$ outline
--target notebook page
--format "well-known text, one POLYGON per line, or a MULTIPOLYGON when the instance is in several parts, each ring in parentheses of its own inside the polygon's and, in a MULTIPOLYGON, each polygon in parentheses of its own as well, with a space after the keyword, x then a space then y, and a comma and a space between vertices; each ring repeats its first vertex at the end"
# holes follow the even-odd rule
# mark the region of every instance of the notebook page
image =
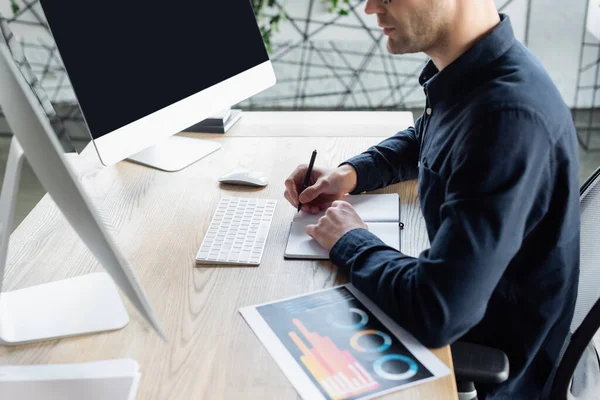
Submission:
MULTIPOLYGON (((353 205, 361 219, 366 222, 399 222, 400 218, 399 213, 399 198, 398 194, 364 194, 360 195, 346 195, 342 200, 348 202, 353 205)), ((308 224, 315 224, 320 217, 324 215, 325 210, 318 214, 310 214, 302 211, 294 215, 293 221, 308 224)))
MULTIPOLYGON (((311 259, 328 259, 329 255, 328 251, 320 245, 311 237, 305 231, 305 223, 293 222, 291 226, 287 244, 284 256, 288 258, 311 259)), ((400 229, 397 222, 383 223, 367 223, 368 229, 385 243, 396 250, 400 250, 400 229)))

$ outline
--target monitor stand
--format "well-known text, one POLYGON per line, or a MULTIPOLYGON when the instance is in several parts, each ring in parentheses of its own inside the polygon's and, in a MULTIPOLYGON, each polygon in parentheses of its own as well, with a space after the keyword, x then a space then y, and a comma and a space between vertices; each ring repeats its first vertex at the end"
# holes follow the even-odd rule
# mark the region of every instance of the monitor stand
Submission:
POLYGON ((130 321, 115 284, 107 273, 95 273, 7 292, 2 292, 9 240, 12 228, 17 194, 24 155, 22 148, 14 136, 11 142, 4 180, 0 197, 0 345, 13 345, 104 331, 116 330, 124 327, 130 321))
POLYGON ((175 135, 130 157, 127 160, 148 166, 157 169, 170 172, 178 171, 186 167, 212 153, 220 148, 220 144, 212 141, 175 135))

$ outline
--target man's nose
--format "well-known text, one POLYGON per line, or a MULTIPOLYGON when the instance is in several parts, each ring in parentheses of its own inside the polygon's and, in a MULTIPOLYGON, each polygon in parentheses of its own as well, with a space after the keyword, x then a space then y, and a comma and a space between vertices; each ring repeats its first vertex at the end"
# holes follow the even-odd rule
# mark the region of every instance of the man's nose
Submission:
POLYGON ((381 0, 367 0, 365 6, 365 13, 369 15, 374 14, 381 14, 385 12, 385 8, 381 0))

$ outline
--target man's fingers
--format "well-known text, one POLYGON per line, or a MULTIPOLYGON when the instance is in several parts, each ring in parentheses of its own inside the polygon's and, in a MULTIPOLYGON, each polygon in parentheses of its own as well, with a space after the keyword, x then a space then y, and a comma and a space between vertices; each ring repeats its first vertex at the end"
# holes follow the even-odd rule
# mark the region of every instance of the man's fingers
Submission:
POLYGON ((310 206, 310 213, 315 214, 319 213, 320 211, 320 210, 319 206, 313 205, 314 206, 310 206))
POLYGON ((310 224, 306 226, 305 230, 308 235, 312 237, 314 237, 315 231, 316 229, 316 225, 312 225, 310 224))
POLYGON ((301 210, 302 211, 306 213, 312 214, 316 214, 320 212, 320 210, 319 206, 306 204, 303 204, 301 210))
POLYGON ((333 203, 332 202, 332 206, 327 209, 325 213, 326 216, 331 220, 335 221, 339 221, 341 216, 344 212, 341 212, 340 208, 333 205, 333 203))
POLYGON ((317 235, 318 237, 319 232, 319 228, 323 229, 326 225, 327 227, 326 217, 322 216, 323 217, 320 217, 317 223, 318 224, 311 224, 307 225, 305 229, 307 234, 316 239, 318 239, 314 236, 317 235))
POLYGON ((302 184, 304 180, 305 175, 308 168, 309 167, 305 164, 301 164, 294 170, 288 179, 289 179, 293 182, 295 187, 302 184))
POLYGON ((351 204, 345 201, 341 200, 336 200, 330 205, 333 207, 344 207, 351 206, 351 204))
POLYGON ((316 198, 319 194, 319 190, 318 186, 314 185, 309 187, 303 190, 299 195, 299 201, 303 203, 308 203, 316 198))
POLYGON ((293 189, 295 189, 295 183, 292 177, 288 177, 284 182, 285 186, 288 191, 290 191, 293 189))
POLYGON ((298 199, 298 195, 296 185, 293 179, 291 177, 285 180, 286 193, 287 192, 288 192, 291 198, 295 200, 297 206, 298 199))
POLYGON ((308 167, 304 164, 297 167, 288 178, 284 182, 287 189, 288 189, 293 193, 297 193, 298 189, 303 183, 306 172, 308 167))
POLYGON ((329 184, 328 180, 322 179, 318 179, 315 184, 305 189, 299 196, 299 201, 303 203, 308 203, 314 200, 328 188, 329 184))
POLYGON ((284 190, 284 196, 288 201, 292 205, 295 207, 299 206, 298 205, 297 198, 296 199, 292 197, 292 196, 287 189, 285 192, 284 190))

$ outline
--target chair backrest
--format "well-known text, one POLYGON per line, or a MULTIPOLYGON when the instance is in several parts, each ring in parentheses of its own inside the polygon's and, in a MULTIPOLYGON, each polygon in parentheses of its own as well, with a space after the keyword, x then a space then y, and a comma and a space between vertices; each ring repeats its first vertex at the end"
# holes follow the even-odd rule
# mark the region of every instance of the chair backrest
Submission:
MULTIPOLYGON (((569 392, 571 385, 575 386, 574 378, 590 380, 593 373, 595 378, 600 377, 600 366, 597 353, 594 345, 593 338, 600 328, 600 167, 588 179, 582 186, 580 192, 581 221, 580 264, 580 273, 578 293, 569 335, 563 347, 563 353, 554 380, 552 391, 552 398, 563 399, 575 397, 569 392), (573 377, 577 368, 577 374, 584 376, 573 377)), ((588 384, 596 384, 589 380, 588 384)))
POLYGON ((56 112, 46 92, 43 88, 41 83, 33 71, 25 55, 23 48, 11 30, 5 18, 0 13, 0 42, 4 42, 7 46, 14 60, 22 74, 35 96, 38 100, 57 136, 65 152, 76 152, 62 121, 56 112))

